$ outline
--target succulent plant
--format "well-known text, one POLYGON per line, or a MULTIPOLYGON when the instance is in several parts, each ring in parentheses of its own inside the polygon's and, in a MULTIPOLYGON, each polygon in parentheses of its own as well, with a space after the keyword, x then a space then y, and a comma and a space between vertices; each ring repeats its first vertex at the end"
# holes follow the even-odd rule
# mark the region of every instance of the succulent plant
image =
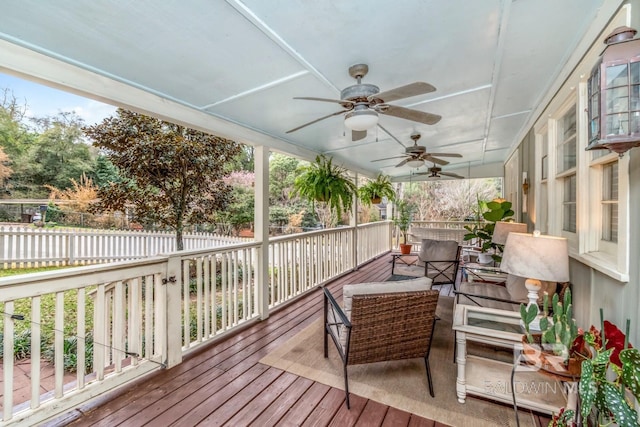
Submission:
POLYGON ((548 294, 545 293, 543 307, 543 316, 540 320, 540 327, 542 334, 542 340, 543 347, 547 343, 555 354, 563 357, 565 361, 569 358, 571 349, 575 340, 578 336, 578 327, 574 318, 571 300, 571 293, 568 288, 564 294, 563 302, 559 302, 559 297, 557 293, 553 295, 552 302, 552 314, 551 321, 548 315, 548 294))

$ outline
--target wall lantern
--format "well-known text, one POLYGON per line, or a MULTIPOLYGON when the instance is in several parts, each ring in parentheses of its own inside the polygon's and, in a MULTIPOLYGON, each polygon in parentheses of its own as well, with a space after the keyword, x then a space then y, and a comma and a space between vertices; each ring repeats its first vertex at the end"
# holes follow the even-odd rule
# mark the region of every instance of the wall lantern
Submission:
POLYGON ((598 62, 593 69, 588 80, 588 93, 589 143, 586 150, 607 149, 614 151, 621 156, 629 149, 640 145, 640 39, 633 39, 637 31, 628 27, 618 27, 603 41, 607 44, 598 62))

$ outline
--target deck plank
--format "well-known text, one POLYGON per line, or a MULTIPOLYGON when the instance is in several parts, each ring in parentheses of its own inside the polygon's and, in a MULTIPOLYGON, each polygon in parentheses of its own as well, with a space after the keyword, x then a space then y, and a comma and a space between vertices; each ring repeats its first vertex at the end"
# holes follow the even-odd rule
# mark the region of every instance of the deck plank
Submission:
POLYGON ((278 378, 267 387, 250 402, 243 407, 232 417, 225 422, 225 425, 232 426, 244 426, 248 425, 252 422, 275 400, 282 395, 283 392, 289 388, 298 377, 295 375, 284 371, 278 378))
POLYGON ((313 381, 302 377, 298 377, 287 390, 286 390, 279 396, 251 423, 249 425, 254 427, 275 426, 288 410, 306 391, 315 382, 313 381))
MULTIPOLYGON (((343 391, 258 363, 261 358, 280 346, 311 323, 322 316, 322 293, 320 287, 304 294, 296 301, 272 311, 265 321, 251 321, 245 328, 206 346, 185 358, 182 364, 170 369, 161 370, 123 391, 111 392, 56 420, 49 425, 96 426, 189 425, 261 426, 292 425, 317 426, 445 426, 427 419, 351 394, 351 410, 346 409, 343 391)), ((391 258, 387 253, 359 269, 342 276, 325 285, 337 299, 342 299, 342 288, 345 284, 388 280, 391 274, 391 258)), ((541 417, 542 425, 546 425, 545 419, 541 417)))

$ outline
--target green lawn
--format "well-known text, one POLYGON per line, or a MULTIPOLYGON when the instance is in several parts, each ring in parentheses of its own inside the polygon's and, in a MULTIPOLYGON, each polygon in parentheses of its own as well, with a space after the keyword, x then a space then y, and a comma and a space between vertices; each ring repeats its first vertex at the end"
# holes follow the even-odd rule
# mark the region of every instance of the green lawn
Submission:
POLYGON ((55 270, 66 268, 72 268, 69 266, 51 266, 49 267, 28 268, 6 269, 0 269, 0 277, 5 277, 22 274, 26 274, 40 272, 55 270))

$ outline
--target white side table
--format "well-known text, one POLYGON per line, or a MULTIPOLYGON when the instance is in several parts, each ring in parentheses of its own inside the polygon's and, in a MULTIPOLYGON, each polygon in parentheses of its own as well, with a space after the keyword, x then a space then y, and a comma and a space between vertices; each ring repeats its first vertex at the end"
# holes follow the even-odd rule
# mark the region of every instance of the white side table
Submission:
POLYGON ((522 336, 519 313, 503 310, 467 305, 457 305, 454 314, 453 328, 456 335, 456 358, 457 368, 456 391, 459 403, 464 403, 468 394, 480 396, 508 404, 514 404, 513 394, 515 390, 518 407, 530 409, 550 414, 558 412, 560 408, 567 405, 567 394, 564 383, 530 368, 519 370, 516 382, 512 385, 510 377, 515 364, 489 358, 467 354, 467 345, 470 341, 513 350, 520 349, 522 336))

